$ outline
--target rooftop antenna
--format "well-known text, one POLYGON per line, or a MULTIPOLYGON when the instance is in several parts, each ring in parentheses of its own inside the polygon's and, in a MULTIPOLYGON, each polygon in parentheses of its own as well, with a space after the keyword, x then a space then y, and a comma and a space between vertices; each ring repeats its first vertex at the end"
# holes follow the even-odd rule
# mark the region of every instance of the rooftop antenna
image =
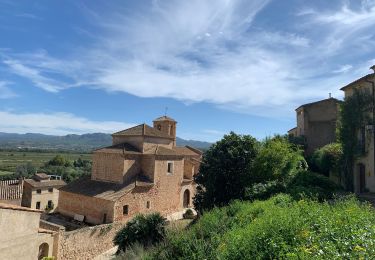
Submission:
POLYGON ((166 105, 165 110, 165 116, 167 116, 168 107, 166 105))

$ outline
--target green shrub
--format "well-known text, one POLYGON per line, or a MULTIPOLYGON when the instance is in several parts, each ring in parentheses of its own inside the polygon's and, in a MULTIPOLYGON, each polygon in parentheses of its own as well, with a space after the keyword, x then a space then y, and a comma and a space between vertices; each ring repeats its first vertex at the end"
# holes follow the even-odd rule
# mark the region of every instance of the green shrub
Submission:
POLYGON ((281 194, 266 201, 244 202, 235 202, 226 207, 215 209, 205 213, 199 220, 186 231, 168 232, 165 240, 149 252, 148 259, 297 259, 371 259, 375 254, 375 215, 373 209, 368 204, 361 204, 354 198, 341 199, 332 203, 323 203, 307 200, 294 201, 291 196, 281 194))
POLYGON ((118 246, 118 254, 122 251, 126 251, 127 248, 136 243, 138 243, 146 247, 150 246, 160 241, 164 238, 165 234, 165 228, 166 222, 164 218, 158 213, 154 213, 147 215, 138 215, 128 222, 116 235, 114 239, 114 244, 118 246))
POLYGON ((296 146, 289 143, 287 139, 279 136, 269 139, 265 140, 262 145, 261 149, 254 162, 253 176, 254 175, 257 182, 265 182, 274 180, 281 181, 286 181, 299 171, 307 168, 307 164, 305 160, 302 155, 302 151, 296 148, 296 146))
POLYGON ((315 173, 311 172, 299 172, 288 184, 286 188, 286 193, 290 194, 293 198, 298 200, 304 198, 316 199, 320 201, 332 199, 334 198, 335 193, 341 191, 341 188, 333 182, 327 177, 320 174, 315 173))
POLYGON ((312 156, 312 162, 319 172, 323 174, 328 176, 330 171, 335 172, 339 172, 340 170, 340 163, 342 159, 343 154, 342 145, 339 143, 334 143, 326 145, 325 146, 315 151, 312 156))
POLYGON ((277 181, 268 181, 270 182, 262 183, 257 183, 246 189, 246 199, 251 200, 263 200, 267 199, 276 194, 283 192, 285 192, 285 185, 277 181))

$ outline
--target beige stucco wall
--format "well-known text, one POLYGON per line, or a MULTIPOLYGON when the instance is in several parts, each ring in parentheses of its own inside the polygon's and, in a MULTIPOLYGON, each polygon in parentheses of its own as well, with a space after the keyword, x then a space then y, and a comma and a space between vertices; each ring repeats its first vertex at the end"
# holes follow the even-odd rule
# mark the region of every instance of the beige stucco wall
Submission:
POLYGON ((48 187, 38 188, 33 187, 27 183, 25 181, 24 186, 24 191, 22 197, 22 206, 27 207, 34 209, 36 209, 36 203, 40 201, 40 210, 45 210, 46 206, 48 205, 48 201, 51 200, 52 201, 54 206, 52 210, 48 212, 50 212, 51 213, 55 211, 58 205, 59 191, 57 188, 53 188, 53 192, 49 192, 48 187), (41 194, 37 193, 37 189, 41 189, 41 194))
POLYGON ((9 209, 0 209, 0 228, 1 232, 0 239, 0 259, 28 259, 33 260, 37 259, 39 251, 39 246, 43 243, 47 243, 49 246, 49 256, 52 256, 53 246, 53 236, 50 234, 38 233, 39 225, 40 213, 36 212, 25 211, 9 209))

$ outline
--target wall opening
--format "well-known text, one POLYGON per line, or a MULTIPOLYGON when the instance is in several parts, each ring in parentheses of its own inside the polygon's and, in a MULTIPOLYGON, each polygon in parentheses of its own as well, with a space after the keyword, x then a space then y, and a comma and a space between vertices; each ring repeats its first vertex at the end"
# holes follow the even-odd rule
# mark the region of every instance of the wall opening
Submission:
POLYGON ((188 208, 190 204, 190 192, 187 188, 187 191, 186 189, 183 195, 183 206, 184 208, 188 208))
POLYGON ((49 249, 49 245, 46 243, 42 243, 39 247, 38 260, 40 260, 44 258, 44 257, 48 257, 49 249))
POLYGON ((168 162, 167 168, 167 172, 171 174, 173 173, 173 162, 168 162))
POLYGON ((123 215, 128 215, 129 213, 129 206, 128 205, 124 205, 123 208, 123 215))

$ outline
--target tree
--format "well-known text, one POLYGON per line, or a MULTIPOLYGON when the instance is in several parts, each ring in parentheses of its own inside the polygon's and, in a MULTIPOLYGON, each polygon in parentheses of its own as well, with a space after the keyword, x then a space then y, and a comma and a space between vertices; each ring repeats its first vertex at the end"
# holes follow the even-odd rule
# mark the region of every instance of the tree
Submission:
POLYGON ((30 176, 36 173, 36 169, 29 161, 28 163, 20 165, 19 164, 16 168, 15 176, 18 178, 25 177, 25 178, 30 176))
POLYGON ((62 156, 61 155, 57 155, 45 164, 48 166, 48 165, 53 166, 64 166, 68 167, 71 166, 71 162, 62 156))
POLYGON ((262 143, 260 151, 255 160, 254 165, 254 176, 257 182, 277 181, 282 182, 286 181, 300 170, 307 169, 307 164, 302 154, 302 150, 299 150, 296 145, 291 144, 286 138, 279 136, 269 139, 267 139, 262 143))
POLYGON ((227 204, 232 200, 244 198, 246 187, 252 184, 254 181, 252 174, 253 163, 258 153, 258 144, 257 140, 249 135, 238 135, 233 132, 229 134, 224 136, 224 138, 213 145, 204 153, 199 172, 195 177, 195 182, 198 184, 197 191, 194 201, 195 208, 200 211, 212 208, 215 206, 223 206, 227 204))

